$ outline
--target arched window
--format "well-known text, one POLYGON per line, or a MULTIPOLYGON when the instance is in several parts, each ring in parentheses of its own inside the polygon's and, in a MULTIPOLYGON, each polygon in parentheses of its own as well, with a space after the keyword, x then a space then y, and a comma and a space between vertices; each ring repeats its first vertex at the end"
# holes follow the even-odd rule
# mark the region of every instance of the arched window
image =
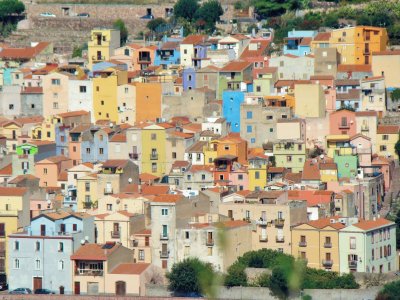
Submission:
POLYGON ((64 270, 64 261, 63 260, 59 260, 58 265, 58 269, 60 270, 64 270))
POLYGON ((36 270, 40 270, 41 268, 41 263, 40 259, 37 258, 35 261, 35 268, 36 270))
POLYGON ((19 259, 15 259, 14 262, 14 269, 19 269, 20 267, 19 259))

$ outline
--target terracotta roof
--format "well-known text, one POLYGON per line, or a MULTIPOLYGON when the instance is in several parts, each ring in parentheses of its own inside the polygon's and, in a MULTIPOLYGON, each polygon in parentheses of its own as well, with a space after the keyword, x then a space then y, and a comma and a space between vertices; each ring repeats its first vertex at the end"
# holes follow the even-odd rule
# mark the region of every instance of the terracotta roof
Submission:
POLYGON ((166 194, 168 193, 170 189, 168 185, 146 185, 142 186, 142 192, 140 192, 144 195, 157 195, 166 194))
POLYGON ((270 43, 270 41, 262 40, 258 40, 254 41, 250 41, 249 45, 246 48, 242 53, 240 57, 242 59, 244 59, 252 57, 258 57, 264 54, 270 43), (256 44, 257 46, 255 50, 251 50, 249 49, 251 44, 256 44))
POLYGON ((203 148, 207 145, 207 142, 205 141, 199 141, 195 143, 188 148, 187 147, 186 152, 202 153, 203 152, 203 148))
POLYGON ((21 94, 42 94, 43 92, 43 88, 41 87, 31 87, 27 86, 29 87, 25 87, 21 90, 21 94))
POLYGON ((153 200, 152 202, 173 203, 175 203, 183 199, 184 198, 182 195, 174 194, 165 194, 163 195, 156 195, 153 200))
POLYGON ((198 172, 208 172, 212 173, 214 171, 214 167, 211 165, 192 165, 189 170, 189 172, 195 173, 198 172))
POLYGON ((283 173, 286 169, 283 167, 269 167, 268 169, 268 173, 283 173))
POLYGON ((161 178, 160 177, 153 175, 149 173, 142 173, 139 175, 139 179, 142 181, 152 181, 156 180, 161 178))
POLYGON ((329 40, 331 36, 331 32, 319 32, 314 38, 313 40, 316 41, 329 41, 329 40))
POLYGON ((355 112, 356 117, 358 116, 362 117, 363 116, 377 116, 377 112, 375 111, 357 111, 359 112, 355 112))
POLYGON ((325 204, 327 205, 331 202, 331 198, 334 193, 331 191, 308 190, 307 190, 289 190, 288 193, 288 198, 291 200, 306 200, 309 207, 316 206, 321 204, 325 204))
POLYGON ((0 53, 0 58, 3 59, 31 59, 35 57, 43 51, 46 47, 50 45, 50 43, 46 42, 39 42, 35 47, 23 48, 3 48, 3 49, 0 53))
POLYGON ((0 170, 0 175, 4 175, 9 176, 7 175, 12 175, 13 167, 12 169, 12 165, 11 163, 7 165, 1 169, 0 170))
POLYGON ((82 246, 71 256, 71 260, 91 260, 106 261, 109 255, 113 253, 114 251, 120 247, 120 245, 115 243, 107 243, 103 245, 99 244, 86 244, 82 246), (109 245, 110 248, 107 247, 103 248, 104 245, 109 245))
POLYGON ((178 131, 171 131, 167 133, 170 135, 171 135, 185 139, 193 138, 194 134, 192 133, 186 133, 178 131))
POLYGON ((105 213, 101 214, 95 215, 96 218, 103 219, 109 215, 111 214, 108 213, 105 213))
POLYGON ((207 35, 189 35, 181 42, 181 46, 183 44, 191 44, 195 45, 200 44, 206 41, 208 37, 207 35))
POLYGON ((399 132, 399 125, 378 125, 377 130, 377 134, 398 134, 399 132))
POLYGON ((134 235, 151 235, 151 229, 145 229, 141 230, 135 233, 134 235))
POLYGON ((61 171, 58 175, 58 181, 67 181, 68 179, 68 173, 65 171, 61 171))
POLYGON ((372 66, 370 65, 353 65, 343 64, 339 64, 337 68, 337 72, 372 72, 372 66))
POLYGON ((202 124, 196 123, 189 123, 191 124, 186 124, 182 126, 183 129, 188 131, 195 132, 201 132, 202 130, 202 124))
POLYGON ((359 99, 361 94, 361 91, 358 89, 351 89, 346 93, 337 93, 336 95, 336 99, 339 100, 348 100, 359 99))
POLYGON ((110 138, 110 142, 116 142, 125 143, 127 141, 126 134, 124 133, 120 133, 113 135, 111 139, 110 138))
POLYGON ((80 111, 74 111, 62 113, 61 113, 57 115, 63 118, 74 117, 86 115, 90 114, 90 112, 82 110, 78 110, 80 111))
POLYGON ((306 37, 302 38, 300 43, 299 45, 305 46, 310 45, 310 44, 312 40, 312 38, 310 37, 306 37))
POLYGON ((85 131, 90 129, 91 125, 92 124, 81 124, 77 126, 70 130, 70 133, 81 133, 85 131))
POLYGON ((172 169, 177 168, 187 167, 191 164, 190 163, 189 161, 183 161, 177 160, 179 161, 175 161, 172 165, 172 169))
POLYGON ((226 221, 218 223, 221 227, 226 228, 233 228, 238 227, 247 226, 251 225, 246 221, 240 220, 229 220, 231 221, 226 221))
POLYGON ((222 68, 221 68, 220 72, 230 72, 241 71, 247 68, 253 64, 251 62, 243 61, 231 61, 222 68))
POLYGON ((319 165, 319 169, 322 170, 337 170, 337 164, 335 163, 320 163, 319 165))
POLYGON ((14 187, 0 187, 0 196, 23 196, 27 191, 27 189, 26 188, 14 187))
POLYGON ((339 80, 335 80, 336 87, 337 86, 359 86, 360 84, 360 80, 358 79, 337 79, 339 80))
POLYGON ((118 274, 135 275, 139 275, 143 273, 150 265, 149 263, 121 263, 113 269, 110 273, 111 274, 118 274))
POLYGON ((129 160, 125 159, 111 159, 106 161, 105 161, 102 166, 102 168, 111 168, 115 167, 118 168, 122 168, 126 166, 129 160))
POLYGON ((372 54, 373 56, 390 55, 400 55, 400 50, 383 50, 385 51, 373 52, 372 54))
POLYGON ((312 75, 314 76, 310 76, 310 80, 333 80, 336 78, 332 75, 312 75))
POLYGON ((395 224, 395 223, 386 219, 382 218, 379 218, 375 220, 362 220, 359 222, 355 224, 352 225, 356 227, 357 227, 363 230, 367 231, 384 226, 395 224))
POLYGON ((71 159, 63 155, 59 155, 57 156, 48 157, 40 161, 36 162, 36 164, 38 164, 42 163, 46 161, 49 161, 54 163, 58 163, 64 161, 70 160, 71 159))
POLYGON ((294 183, 299 183, 301 182, 302 174, 303 173, 295 173, 289 172, 284 175, 284 179, 294 183))
POLYGON ((314 161, 311 159, 305 161, 302 174, 302 180, 318 180, 319 182, 320 178, 321 180, 319 167, 317 162, 313 162, 314 161))
POLYGON ((361 79, 361 82, 366 82, 380 80, 384 80, 384 76, 370 76, 372 77, 368 77, 361 79))
POLYGON ((39 178, 33 175, 29 174, 24 174, 26 175, 19 175, 14 178, 10 181, 7 183, 12 184, 17 184, 25 180, 40 180, 39 178))
POLYGON ((14 121, 15 121, 23 125, 26 124, 31 124, 42 123, 44 119, 44 117, 42 116, 33 116, 29 117, 23 117, 14 119, 14 121))
POLYGON ((309 222, 305 224, 307 224, 313 227, 318 229, 322 229, 329 226, 334 228, 338 230, 343 228, 346 227, 345 225, 339 222, 337 217, 333 217, 329 218, 324 218, 309 222), (331 220, 335 220, 335 222, 333 224, 331 220))
POLYGON ((130 212, 123 210, 119 210, 121 211, 117 211, 117 213, 121 214, 127 217, 131 217, 137 215, 133 213, 130 213, 130 212))
POLYGON ((275 82, 274 86, 278 88, 279 87, 287 87, 294 88, 295 84, 308 84, 313 83, 309 80, 279 80, 275 82))

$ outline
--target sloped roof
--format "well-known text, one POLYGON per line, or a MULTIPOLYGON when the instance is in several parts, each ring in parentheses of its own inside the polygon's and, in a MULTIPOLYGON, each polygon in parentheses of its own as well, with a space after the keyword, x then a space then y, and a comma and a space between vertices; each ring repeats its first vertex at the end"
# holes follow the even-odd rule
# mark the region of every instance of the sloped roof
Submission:
POLYGON ((112 274, 116 274, 135 275, 139 275, 143 273, 150 265, 149 263, 121 263, 113 269, 110 273, 112 274))
POLYGON ((109 255, 111 255, 114 251, 120 247, 120 245, 115 243, 105 243, 111 247, 109 248, 103 248, 104 245, 98 244, 86 244, 82 246, 71 256, 71 260, 91 260, 106 261, 109 255))

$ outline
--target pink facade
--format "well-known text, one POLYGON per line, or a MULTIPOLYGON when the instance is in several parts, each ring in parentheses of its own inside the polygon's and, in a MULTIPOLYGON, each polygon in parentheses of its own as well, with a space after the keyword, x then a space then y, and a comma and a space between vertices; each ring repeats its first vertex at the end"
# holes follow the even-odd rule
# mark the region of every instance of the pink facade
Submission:
POLYGON ((238 190, 243 189, 241 190, 246 190, 248 189, 249 181, 247 170, 243 168, 236 170, 231 172, 229 176, 230 184, 238 187, 238 190))
POLYGON ((35 175, 40 178, 39 185, 41 187, 58 187, 59 177, 61 172, 65 172, 65 171, 73 166, 72 160, 67 158, 63 156, 54 156, 40 161, 35 164, 35 175))
MULTIPOLYGON (((393 178, 395 167, 395 163, 393 159, 388 158, 380 156, 376 157, 371 164, 375 167, 379 167, 381 173, 382 173, 384 177, 384 181, 385 191, 387 191, 390 189, 393 178)), ((397 195, 392 195, 395 196, 397 195)))
POLYGON ((143 47, 136 49, 133 53, 133 68, 135 71, 144 70, 148 68, 149 66, 153 65, 155 57, 155 53, 157 49, 157 46, 151 46, 147 47, 143 47))
MULTIPOLYGON (((358 134, 352 137, 351 138, 350 143, 353 145, 355 153, 357 153, 358 154, 359 164, 361 167, 367 167, 371 166, 372 145, 371 140, 370 138, 365 136, 361 134, 358 134)), ((372 171, 371 172, 367 172, 367 173, 371 173, 372 171)))
POLYGON ((329 118, 330 128, 330 134, 333 135, 347 135, 352 136, 356 134, 356 125, 355 112, 344 109, 343 109, 331 113, 329 118))

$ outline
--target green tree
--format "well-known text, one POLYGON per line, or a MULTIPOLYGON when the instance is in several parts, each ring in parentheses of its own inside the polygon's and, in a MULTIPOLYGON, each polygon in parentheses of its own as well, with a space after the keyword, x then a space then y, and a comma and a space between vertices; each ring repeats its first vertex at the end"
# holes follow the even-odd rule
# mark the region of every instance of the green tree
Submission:
POLYGON ((265 18, 270 17, 279 16, 290 10, 294 10, 300 7, 301 3, 297 0, 259 0, 255 2, 255 9, 258 14, 261 18, 265 18))
POLYGON ((12 14, 20 14, 24 12, 25 10, 25 6, 21 1, 15 0, 4 0, 0 1, 0 19, 3 20, 8 17, 12 14))
POLYGON ((221 15, 223 15, 223 10, 221 5, 219 1, 215 0, 209 0, 206 2, 204 2, 195 14, 195 18, 199 21, 204 21, 204 27, 209 30, 214 29, 215 27, 215 22, 219 20, 221 15))
POLYGON ((224 284, 229 287, 236 286, 247 286, 248 282, 247 281, 247 276, 245 272, 246 265, 245 267, 245 265, 240 263, 241 262, 236 262, 228 268, 226 277, 225 278, 224 284))
POLYGON ((164 19, 160 17, 152 20, 147 23, 146 27, 150 30, 154 32, 160 25, 165 25, 167 23, 164 19))
POLYGON ((396 102, 400 100, 400 89, 397 88, 393 90, 391 94, 391 100, 394 102, 396 102))
POLYGON ((199 8, 199 5, 197 0, 178 0, 174 6, 174 15, 176 19, 182 18, 189 21, 193 20, 196 13, 199 8))
POLYGON ((82 47, 76 46, 74 46, 72 54, 72 58, 77 57, 82 57, 82 47))
POLYGON ((396 244, 398 249, 400 246, 400 210, 398 210, 398 211, 395 218, 394 222, 395 222, 397 226, 396 235, 396 241, 397 239, 396 244))
POLYGON ((396 154, 399 156, 400 159, 400 134, 397 142, 396 142, 395 146, 395 150, 396 154))
POLYGON ((118 19, 114 22, 113 27, 116 29, 120 31, 120 42, 121 46, 125 45, 128 37, 128 30, 126 26, 125 25, 124 21, 122 19, 118 19))
POLYGON ((236 10, 240 10, 244 8, 244 6, 242 2, 241 1, 237 1, 234 3, 234 7, 236 10))
POLYGON ((383 289, 379 292, 376 298, 376 300, 386 300, 399 299, 400 284, 400 280, 399 280, 384 285, 383 289))
POLYGON ((169 289, 175 293, 179 295, 184 295, 192 293, 205 295, 209 294, 216 279, 216 274, 215 274, 211 265, 203 262, 196 258, 187 258, 181 262, 177 263, 172 266, 171 272, 167 273, 166 276, 169 281, 169 289))

